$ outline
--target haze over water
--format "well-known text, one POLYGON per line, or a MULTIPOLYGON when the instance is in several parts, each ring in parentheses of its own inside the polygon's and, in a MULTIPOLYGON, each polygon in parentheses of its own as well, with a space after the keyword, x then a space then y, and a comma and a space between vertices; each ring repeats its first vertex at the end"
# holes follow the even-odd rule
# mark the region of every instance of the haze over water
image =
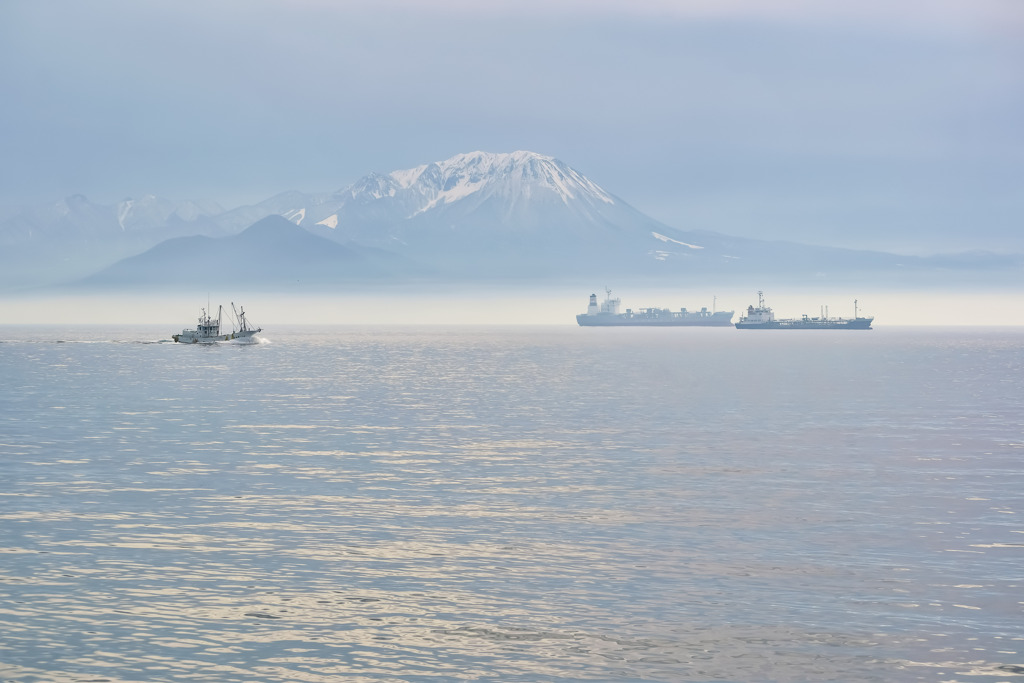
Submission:
POLYGON ((880 328, 868 332, 746 333, 731 329, 583 329, 572 327, 419 327, 272 328, 258 345, 184 346, 166 342, 174 328, 0 327, 0 679, 14 681, 416 681, 439 680, 518 681, 1003 681, 1024 674, 1022 455, 1024 451, 1024 337, 1018 329, 880 328))

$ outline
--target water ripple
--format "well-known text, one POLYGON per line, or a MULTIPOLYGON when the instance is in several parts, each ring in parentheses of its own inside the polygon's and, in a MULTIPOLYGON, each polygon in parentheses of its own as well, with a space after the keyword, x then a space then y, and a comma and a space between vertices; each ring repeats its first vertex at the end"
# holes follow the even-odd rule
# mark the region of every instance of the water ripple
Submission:
POLYGON ((0 679, 14 681, 333 681, 742 680, 989 681, 1024 674, 1020 567, 1023 397, 1003 376, 1024 369, 1024 342, 1018 337, 912 333, 758 342, 744 335, 585 335, 574 329, 469 329, 310 330, 257 346, 193 349, 162 343, 114 343, 61 335, 66 344, 11 338, 0 355, 0 648, 0 679), (600 361, 611 358, 620 369, 610 373, 600 361))

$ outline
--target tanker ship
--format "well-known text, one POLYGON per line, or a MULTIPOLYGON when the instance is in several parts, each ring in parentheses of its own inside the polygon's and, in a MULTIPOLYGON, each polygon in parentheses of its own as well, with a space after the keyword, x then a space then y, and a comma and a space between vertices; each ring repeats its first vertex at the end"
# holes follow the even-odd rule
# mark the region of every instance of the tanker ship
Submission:
POLYGON ((747 315, 741 317, 735 325, 736 329, 847 329, 866 330, 871 328, 874 317, 859 317, 857 313, 857 300, 854 301, 854 318, 829 317, 826 307, 819 317, 810 317, 804 314, 801 318, 781 319, 775 318, 774 311, 764 303, 763 292, 758 291, 759 302, 757 306, 749 305, 747 311, 747 315))
POLYGON ((587 312, 576 316, 579 326, 717 326, 724 327, 732 325, 733 311, 710 311, 705 307, 693 312, 683 307, 677 311, 659 308, 626 309, 624 313, 620 311, 620 299, 611 297, 611 290, 606 289, 606 300, 599 305, 596 294, 591 294, 587 312))

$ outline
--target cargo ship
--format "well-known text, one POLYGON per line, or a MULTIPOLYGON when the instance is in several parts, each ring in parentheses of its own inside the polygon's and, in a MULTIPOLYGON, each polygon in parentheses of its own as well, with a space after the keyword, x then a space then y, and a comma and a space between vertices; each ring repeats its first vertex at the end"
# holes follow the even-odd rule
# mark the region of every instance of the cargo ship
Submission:
POLYGON ((759 291, 758 296, 759 302, 757 306, 748 306, 747 315, 741 317, 735 325, 736 329, 847 329, 866 330, 871 328, 874 317, 859 317, 857 313, 857 300, 854 300, 854 318, 829 317, 826 307, 818 318, 805 315, 798 319, 776 319, 773 310, 765 304, 763 292, 759 291))
POLYGON ((693 312, 683 307, 677 311, 659 308, 626 309, 624 313, 620 311, 620 299, 611 297, 611 290, 606 289, 606 299, 602 304, 598 303, 596 294, 591 293, 587 312, 576 316, 578 326, 715 326, 726 327, 732 324, 733 311, 710 311, 705 307, 693 312))

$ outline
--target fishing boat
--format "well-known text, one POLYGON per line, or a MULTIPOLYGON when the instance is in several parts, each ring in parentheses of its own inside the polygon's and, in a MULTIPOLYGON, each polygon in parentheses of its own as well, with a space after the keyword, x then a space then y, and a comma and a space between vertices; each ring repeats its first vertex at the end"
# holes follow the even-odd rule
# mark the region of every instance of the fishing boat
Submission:
POLYGON ((210 316, 206 308, 202 309, 195 329, 185 329, 180 333, 172 336, 173 341, 179 343, 212 343, 230 341, 253 341, 256 335, 261 332, 261 328, 255 328, 247 321, 244 307, 237 309, 232 301, 231 306, 234 317, 231 332, 222 332, 223 306, 218 305, 218 316, 214 318, 210 316))

